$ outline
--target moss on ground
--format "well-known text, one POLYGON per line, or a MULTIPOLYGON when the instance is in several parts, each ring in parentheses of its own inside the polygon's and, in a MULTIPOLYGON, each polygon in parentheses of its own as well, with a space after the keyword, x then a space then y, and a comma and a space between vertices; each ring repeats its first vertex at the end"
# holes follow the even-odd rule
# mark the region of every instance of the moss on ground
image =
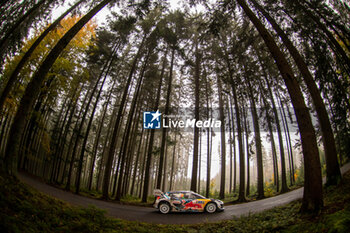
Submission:
POLYGON ((299 214, 300 202, 294 202, 287 205, 269 210, 264 212, 217 223, 207 223, 192 225, 165 225, 134 222, 106 217, 105 211, 98 209, 93 206, 86 208, 75 207, 56 199, 36 191, 20 182, 15 178, 4 175, 0 175, 0 232, 226 232, 343 232, 350 232, 350 172, 344 176, 343 183, 335 187, 329 187, 325 189, 324 207, 321 213, 317 215, 303 215, 299 214))

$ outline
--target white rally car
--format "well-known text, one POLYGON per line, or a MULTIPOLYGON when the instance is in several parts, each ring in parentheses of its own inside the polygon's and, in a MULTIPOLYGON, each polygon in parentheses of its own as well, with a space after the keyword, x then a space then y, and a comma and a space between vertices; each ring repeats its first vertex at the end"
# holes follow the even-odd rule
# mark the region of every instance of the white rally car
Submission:
POLYGON ((170 211, 177 212, 203 212, 205 211, 209 213, 213 213, 217 211, 224 211, 224 203, 220 200, 207 198, 202 196, 201 195, 191 191, 172 191, 164 193, 161 190, 157 189, 153 191, 155 196, 155 201, 153 205, 155 208, 159 209, 160 213, 165 214, 169 213, 170 211))

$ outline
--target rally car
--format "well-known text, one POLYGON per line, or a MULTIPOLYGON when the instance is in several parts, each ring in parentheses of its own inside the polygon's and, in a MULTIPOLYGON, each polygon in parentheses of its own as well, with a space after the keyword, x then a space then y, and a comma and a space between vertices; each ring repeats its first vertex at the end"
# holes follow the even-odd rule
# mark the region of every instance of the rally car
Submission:
POLYGON ((205 211, 209 213, 213 213, 217 211, 224 211, 224 203, 220 200, 207 198, 202 196, 201 195, 191 191, 172 191, 164 193, 160 190, 154 190, 155 200, 153 206, 158 209, 159 209, 160 213, 165 214, 169 213, 170 211, 177 212, 203 212, 205 211))

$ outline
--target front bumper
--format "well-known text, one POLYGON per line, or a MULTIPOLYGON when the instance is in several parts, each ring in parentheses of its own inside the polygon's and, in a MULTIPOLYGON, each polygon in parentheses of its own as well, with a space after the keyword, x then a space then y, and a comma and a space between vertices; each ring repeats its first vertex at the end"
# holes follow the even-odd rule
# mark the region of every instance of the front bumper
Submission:
POLYGON ((224 211, 225 207, 224 209, 224 204, 219 204, 217 205, 218 211, 224 211))
POLYGON ((221 201, 216 200, 215 202, 217 206, 217 210, 220 211, 224 211, 225 207, 224 209, 224 203, 221 201))

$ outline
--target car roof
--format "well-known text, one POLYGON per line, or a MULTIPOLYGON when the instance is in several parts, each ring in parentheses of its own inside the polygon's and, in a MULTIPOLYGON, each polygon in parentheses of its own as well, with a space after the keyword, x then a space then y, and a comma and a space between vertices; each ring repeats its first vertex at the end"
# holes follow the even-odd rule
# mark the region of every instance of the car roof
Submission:
POLYGON ((183 192, 190 193, 195 193, 192 191, 168 191, 168 193, 185 193, 183 192))

